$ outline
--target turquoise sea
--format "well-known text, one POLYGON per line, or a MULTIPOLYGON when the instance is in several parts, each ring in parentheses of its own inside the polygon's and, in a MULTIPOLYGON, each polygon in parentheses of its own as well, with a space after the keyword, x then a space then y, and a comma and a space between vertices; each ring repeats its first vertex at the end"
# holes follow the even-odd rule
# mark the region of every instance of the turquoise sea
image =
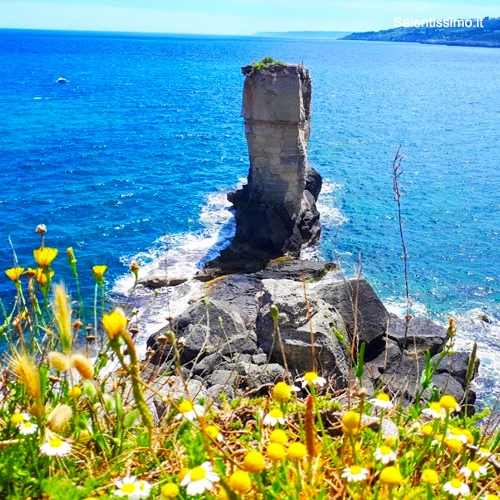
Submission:
MULTIPOLYGON (((241 115, 242 65, 269 55, 279 60, 305 63, 313 77, 313 113, 309 160, 327 181, 320 202, 324 231, 320 246, 307 254, 340 261, 347 274, 353 274, 360 258, 363 271, 392 311, 404 305, 403 263, 392 184, 392 159, 400 144, 405 155, 402 174, 404 230, 409 251, 410 289, 415 312, 445 322, 449 315, 457 317, 461 342, 479 341, 483 364, 481 384, 488 389, 500 363, 500 137, 500 50, 409 44, 225 37, 18 31, 2 30, 0 36, 0 270, 13 265, 11 241, 21 265, 33 265, 32 250, 40 242, 34 231, 39 222, 48 225, 47 243, 62 250, 54 269, 68 281, 64 251, 69 245, 75 248, 86 293, 92 293, 91 265, 109 265, 109 291, 120 295, 130 283, 125 277, 129 263, 136 258, 147 271, 167 255, 172 275, 192 271, 229 241, 234 228, 224 193, 244 181, 249 165, 241 115), (477 319, 481 310, 489 315, 491 324, 477 319), (63 75, 68 84, 54 83, 63 75)), ((6 277, 0 279, 0 297, 8 302, 12 288, 6 277)))

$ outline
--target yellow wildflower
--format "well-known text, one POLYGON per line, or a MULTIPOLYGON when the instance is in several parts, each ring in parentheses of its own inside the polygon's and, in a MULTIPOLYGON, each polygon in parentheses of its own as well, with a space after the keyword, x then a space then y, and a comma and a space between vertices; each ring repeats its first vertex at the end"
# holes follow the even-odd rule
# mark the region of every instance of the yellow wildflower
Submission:
POLYGON ((267 446, 266 453, 267 457, 273 462, 277 462, 284 459, 286 455, 286 451, 282 444, 276 443, 271 443, 267 446))
POLYGON ((34 257, 38 265, 44 269, 49 268, 51 264, 56 257, 58 253, 58 249, 51 248, 47 247, 42 248, 33 250, 34 257))
POLYGON ((284 382, 278 382, 274 388, 272 394, 273 398, 280 403, 286 403, 291 399, 292 395, 292 391, 297 392, 299 389, 284 382))
POLYGON ((265 468, 265 462, 264 457, 259 451, 253 450, 248 453, 245 457, 243 464, 245 469, 250 472, 257 473, 262 472, 265 468))
POLYGON ((427 484, 433 485, 438 483, 439 481, 439 477, 436 471, 432 469, 424 469, 422 473, 422 481, 427 484))
POLYGON ((93 275, 96 282, 100 284, 103 282, 104 275, 107 269, 107 265, 97 265, 93 267, 93 275))
POLYGON ((391 487, 401 484, 403 480, 402 476, 398 468, 393 466, 390 466, 383 469, 380 474, 380 481, 385 484, 391 487))
POLYGON ((246 492, 251 488, 252 484, 249 474, 246 472, 241 470, 237 470, 230 476, 229 481, 230 489, 239 494, 242 494, 246 492))
POLYGON ((5 272, 8 278, 15 282, 15 283, 19 281, 19 279, 24 271, 24 268, 20 267, 16 267, 6 270, 5 272))
POLYGON ((346 434, 353 434, 357 432, 360 428, 361 420, 360 415, 356 412, 352 411, 348 411, 342 418, 342 431, 346 434))
POLYGON ((288 442, 288 438, 286 432, 280 429, 276 429, 271 433, 270 437, 270 441, 284 445, 288 442))
POLYGON ((307 454, 307 449, 305 445, 299 442, 295 442, 290 444, 287 455, 288 459, 294 461, 302 460, 307 454))
POLYGON ((459 411, 460 407, 457 402, 455 398, 451 395, 443 395, 438 404, 448 412, 452 412, 459 411))
POLYGON ((164 485, 161 489, 161 496, 168 499, 172 499, 178 496, 180 491, 178 486, 173 483, 169 483, 164 485))
POLYGON ((127 325, 127 320, 123 313, 120 309, 114 309, 116 310, 109 314, 104 314, 102 320, 103 327, 111 341, 116 340, 119 335, 124 332, 127 325))

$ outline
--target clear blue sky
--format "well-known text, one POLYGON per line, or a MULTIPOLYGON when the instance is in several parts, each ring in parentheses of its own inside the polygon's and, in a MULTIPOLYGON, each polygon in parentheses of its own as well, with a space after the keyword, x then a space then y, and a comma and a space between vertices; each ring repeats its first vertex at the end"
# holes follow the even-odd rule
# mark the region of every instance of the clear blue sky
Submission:
POLYGON ((304 30, 359 31, 386 29, 393 27, 395 17, 423 19, 428 17, 449 18, 500 17, 500 0, 334 0, 54 0, 8 1, 0 0, 0 28, 22 28, 125 31, 226 34, 252 34, 258 31, 289 31, 304 30))

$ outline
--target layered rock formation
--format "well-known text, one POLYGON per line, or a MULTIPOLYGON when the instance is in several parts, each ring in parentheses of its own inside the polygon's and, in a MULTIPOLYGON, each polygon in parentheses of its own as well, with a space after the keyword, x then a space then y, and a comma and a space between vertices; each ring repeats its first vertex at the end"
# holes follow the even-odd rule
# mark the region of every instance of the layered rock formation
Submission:
POLYGON ((247 66, 242 69, 245 78, 242 115, 245 120, 245 128, 249 151, 250 165, 247 185, 228 196, 236 211, 236 233, 231 245, 222 252, 219 258, 208 264, 207 268, 218 268, 225 272, 256 270, 263 267, 270 259, 287 254, 297 256, 302 248, 316 242, 320 234, 319 213, 316 208, 316 201, 321 189, 321 176, 307 164, 307 149, 310 133, 311 97, 311 82, 309 71, 302 66, 289 64, 268 64, 262 68, 247 66))

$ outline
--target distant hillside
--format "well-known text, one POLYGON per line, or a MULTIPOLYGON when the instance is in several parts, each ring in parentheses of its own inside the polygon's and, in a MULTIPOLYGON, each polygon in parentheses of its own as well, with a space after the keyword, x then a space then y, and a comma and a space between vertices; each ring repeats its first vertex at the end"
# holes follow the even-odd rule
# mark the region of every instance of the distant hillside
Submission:
POLYGON ((326 39, 339 39, 351 33, 347 31, 299 31, 297 32, 291 31, 287 32, 259 32, 254 34, 254 36, 261 37, 284 38, 303 38, 326 39))
POLYGON ((428 27, 416 28, 398 28, 375 32, 365 32, 353 33, 341 39, 343 40, 385 41, 392 42, 411 42, 460 46, 495 47, 500 47, 500 18, 490 18, 488 17, 483 19, 483 27, 473 28, 456 27, 442 28, 432 28, 428 27))

